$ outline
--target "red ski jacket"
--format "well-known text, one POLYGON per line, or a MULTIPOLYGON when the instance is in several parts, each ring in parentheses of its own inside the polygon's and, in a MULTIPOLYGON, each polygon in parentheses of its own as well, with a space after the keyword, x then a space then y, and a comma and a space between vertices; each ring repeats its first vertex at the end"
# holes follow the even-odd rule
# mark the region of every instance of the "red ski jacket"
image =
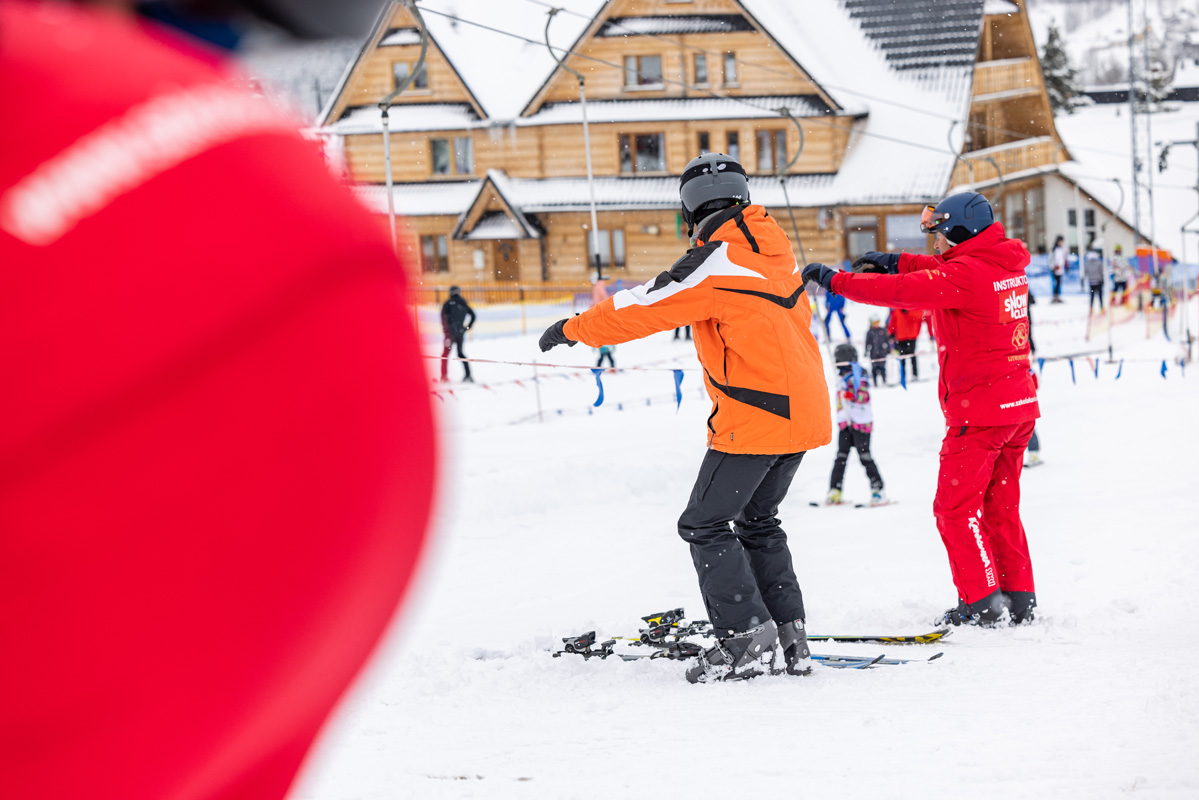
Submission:
POLYGON ((832 278, 832 290, 855 301, 890 307, 932 309, 938 347, 940 403, 948 425, 1008 426, 1039 417, 1035 383, 1030 368, 1026 268, 1030 256, 1021 241, 1006 238, 1001 223, 994 223, 977 236, 950 249, 943 257, 903 253, 900 258, 898 275, 839 273, 832 278))
POLYGON ((385 628, 413 572, 424 539, 435 470, 428 384, 420 361, 403 271, 380 227, 327 172, 315 147, 211 58, 197 59, 171 33, 152 34, 134 21, 64 2, 0 3, 0 91, 12 116, 0 129, 0 549, 0 793, 9 798, 124 800, 264 800, 283 797, 322 722, 385 628))
POLYGON ((914 310, 895 308, 888 323, 888 333, 895 337, 897 341, 917 340, 924 317, 924 312, 920 310, 914 310))

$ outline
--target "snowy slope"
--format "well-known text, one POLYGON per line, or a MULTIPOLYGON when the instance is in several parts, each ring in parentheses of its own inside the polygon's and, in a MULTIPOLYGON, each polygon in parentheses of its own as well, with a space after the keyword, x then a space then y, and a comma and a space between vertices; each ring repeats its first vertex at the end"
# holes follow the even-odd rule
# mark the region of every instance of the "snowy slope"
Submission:
MULTIPOLYGON (((1199 707, 1192 599, 1199 594, 1199 546, 1193 477, 1199 433, 1199 374, 1159 376, 1160 359, 1173 357, 1173 347, 1134 321, 1115 330, 1117 356, 1127 359, 1119 382, 1113 366, 1101 365, 1097 381, 1080 358, 1075 385, 1065 362, 1047 362, 1041 381, 1043 466, 1023 475, 1024 505, 1043 609, 1034 628, 959 631, 937 648, 817 647, 821 651, 946 654, 933 664, 709 686, 686 685, 679 662, 612 663, 550 658, 545 649, 574 632, 631 632, 642 615, 680 605, 698 616, 701 608, 688 553, 674 529, 700 461, 707 405, 696 372, 687 372, 677 414, 670 372, 628 371, 605 378, 606 402, 588 416, 596 385, 564 368, 541 368, 545 422, 510 423, 537 414, 530 367, 478 363, 476 385, 451 384, 437 402, 447 449, 440 523, 418 590, 372 667, 327 733, 294 796, 324 800, 391 798, 567 798, 719 795, 732 792, 788 797, 1108 798, 1127 794, 1179 799, 1199 795, 1199 707)), ((780 513, 791 538, 813 631, 918 631, 955 596, 930 510, 942 427, 932 380, 875 392, 875 453, 895 505, 871 510, 808 508, 826 488, 833 453, 827 447, 809 454, 780 513)), ((1078 297, 1062 306, 1036 305, 1034 334, 1042 356, 1096 348, 1082 339, 1084 313, 1078 297)), ((617 348, 617 364, 696 367, 691 345, 662 334, 617 348)), ((531 333, 469 342, 473 358, 546 362, 531 333)), ((582 346, 550 353, 555 364, 590 366, 594 352, 582 346)), ((863 498, 868 484, 855 462, 847 473, 846 495, 863 498)), ((861 336, 868 309, 850 306, 850 329, 861 336)))

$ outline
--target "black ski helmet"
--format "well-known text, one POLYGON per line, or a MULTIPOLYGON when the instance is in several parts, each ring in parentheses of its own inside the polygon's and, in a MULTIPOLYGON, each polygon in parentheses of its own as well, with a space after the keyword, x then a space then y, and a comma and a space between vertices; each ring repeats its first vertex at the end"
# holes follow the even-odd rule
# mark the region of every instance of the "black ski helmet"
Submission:
POLYGON ((834 359, 839 367, 846 367, 858 362, 858 353, 855 346, 850 343, 843 343, 836 346, 834 350, 834 359))
POLYGON ((680 182, 680 194, 683 221, 687 224, 689 235, 706 214, 700 213, 708 204, 715 204, 721 207, 748 203, 750 198, 747 178, 744 169, 736 159, 724 153, 709 153, 700 156, 689 162, 683 172, 680 182))
POLYGON ((993 208, 985 196, 976 192, 965 192, 950 196, 934 206, 927 206, 922 214, 921 229, 927 233, 941 233, 953 244, 960 244, 972 238, 990 225, 995 221, 993 208))

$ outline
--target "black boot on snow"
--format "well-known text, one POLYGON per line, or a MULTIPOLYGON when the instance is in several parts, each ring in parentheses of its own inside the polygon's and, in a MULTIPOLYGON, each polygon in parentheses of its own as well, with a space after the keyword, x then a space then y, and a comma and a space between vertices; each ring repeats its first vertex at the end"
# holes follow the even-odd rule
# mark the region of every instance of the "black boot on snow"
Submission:
POLYGON ((786 673, 792 675, 809 675, 812 670, 812 663, 803 620, 798 620, 780 624, 778 628, 779 648, 783 653, 786 673))
POLYGON ((973 603, 968 604, 961 600, 957 606, 946 611, 936 622, 940 625, 972 625, 982 627, 996 627, 1005 608, 1003 593, 997 590, 984 598, 973 603))
POLYGON ((1035 617, 1034 610, 1037 604, 1035 592, 1025 592, 1012 591, 1004 593, 1008 602, 1010 617, 1010 625, 1022 625, 1031 624, 1035 617))
POLYGON ((733 632, 725 638, 717 638, 714 646, 699 655, 697 664, 686 671, 686 680, 691 683, 704 683, 747 679, 771 672, 774 667, 778 645, 778 628, 772 619, 764 624, 744 632, 733 632))

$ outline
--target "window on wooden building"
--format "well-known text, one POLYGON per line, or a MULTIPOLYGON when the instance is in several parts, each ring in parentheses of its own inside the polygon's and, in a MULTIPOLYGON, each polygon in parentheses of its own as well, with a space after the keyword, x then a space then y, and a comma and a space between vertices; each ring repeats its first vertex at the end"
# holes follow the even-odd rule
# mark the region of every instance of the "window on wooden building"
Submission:
POLYGON ((757 150, 757 166, 759 172, 773 172, 786 164, 786 130, 760 130, 756 132, 757 150))
POLYGON ((1047 235, 1044 219, 1044 191, 1042 186, 1026 191, 1026 211, 1028 222, 1028 237, 1026 243, 1030 251, 1036 253, 1047 253, 1047 235))
POLYGON ((926 253, 928 246, 928 235, 920 230, 921 215, 913 214, 909 215, 889 215, 885 216, 886 250, 892 252, 926 253))
POLYGON ((711 152, 710 134, 707 131, 698 133, 698 145, 699 155, 703 155, 711 152))
POLYGON ((420 237, 421 243, 421 259, 422 271, 426 273, 449 273, 448 254, 448 241, 446 235, 425 235, 420 237))
POLYGON ((664 134, 656 133, 652 134, 620 134, 620 157, 622 173, 651 172, 665 172, 664 141, 664 134))
POLYGON ((727 155, 740 162, 739 141, 739 133, 736 131, 727 131, 726 136, 727 155))
POLYGON ((694 75, 695 85, 707 86, 709 82, 706 53, 697 53, 693 55, 694 75))
POLYGON ((628 56, 624 57, 625 74, 624 85, 626 89, 659 87, 663 85, 662 75, 661 57, 657 55, 651 56, 628 56))
POLYGON ((723 57, 723 63, 724 69, 723 82, 725 86, 732 86, 734 87, 739 85, 737 63, 735 53, 731 52, 726 52, 723 57))
POLYGON ((878 251, 878 217, 874 215, 848 215, 845 222, 846 228, 846 247, 849 260, 853 260, 867 252, 878 251))
POLYGON ((473 174, 474 170, 472 141, 470 137, 456 137, 452 139, 432 139, 430 145, 432 161, 432 175, 466 175, 473 174))
POLYGON ((626 268, 625 240, 624 229, 617 228, 609 230, 605 229, 598 229, 597 247, 602 267, 609 268, 622 269, 626 268))
MULTIPOLYGON (((411 71, 413 64, 408 62, 393 62, 394 85, 396 89, 407 78, 411 71)), ((409 87, 410 90, 428 90, 429 86, 426 65, 422 65, 421 69, 409 87)))
POLYGON ((1003 199, 1003 222, 1006 235, 1010 238, 1025 240, 1027 235, 1026 218, 1023 195, 1016 191, 1003 199))

